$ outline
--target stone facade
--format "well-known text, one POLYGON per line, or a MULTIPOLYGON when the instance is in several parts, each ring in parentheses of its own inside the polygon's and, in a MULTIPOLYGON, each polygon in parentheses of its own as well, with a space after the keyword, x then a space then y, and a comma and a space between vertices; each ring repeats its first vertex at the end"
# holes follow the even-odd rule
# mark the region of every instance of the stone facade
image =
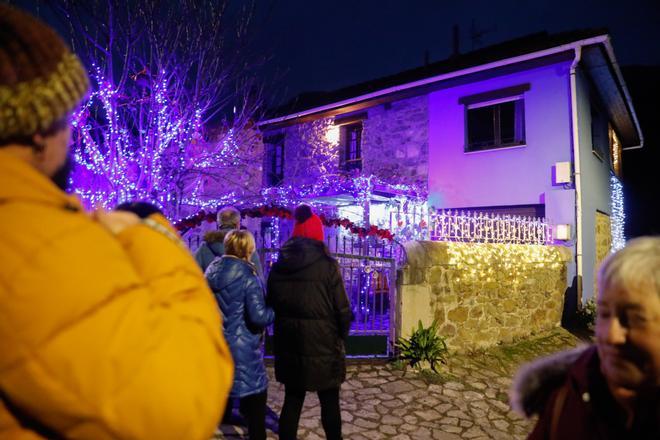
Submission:
POLYGON ((365 175, 375 175, 391 183, 417 184, 426 189, 428 170, 428 97, 424 95, 377 106, 369 109, 368 118, 363 121, 363 171, 365 175))
POLYGON ((293 185, 308 184, 313 184, 320 175, 333 175, 339 173, 339 136, 334 127, 333 118, 325 118, 294 125, 283 129, 284 139, 284 183, 293 185))
POLYGON ((401 323, 397 334, 407 338, 420 319, 426 327, 436 318, 440 326, 440 333, 445 339, 450 349, 460 352, 493 346, 555 327, 560 324, 564 295, 567 285, 566 265, 571 254, 565 247, 555 246, 486 244, 418 241, 405 243, 409 263, 401 270, 399 278, 397 322, 401 323))
MULTIPOLYGON (((419 96, 369 108, 359 113, 366 116, 362 121, 362 174, 376 176, 391 183, 419 184, 426 189, 428 168, 428 96, 419 96)), ((340 132, 341 126, 335 125, 335 118, 342 118, 343 114, 335 117, 323 118, 264 133, 264 137, 276 134, 284 134, 284 183, 295 185, 313 183, 318 176, 342 173, 340 162, 342 149, 340 132)))
MULTIPOLYGON (((234 134, 231 138, 231 142, 225 142, 228 138, 227 134, 221 130, 209 133, 209 140, 202 146, 212 152, 221 154, 226 160, 219 162, 217 167, 205 169, 194 175, 195 179, 191 181, 185 192, 196 194, 201 200, 213 201, 219 196, 227 195, 232 193, 242 200, 259 199, 263 172, 262 168, 264 151, 261 133, 253 126, 249 126, 234 134)), ((182 213, 183 216, 195 213, 200 208, 196 205, 191 207, 190 212, 182 213)), ((196 160, 201 160, 205 156, 201 156, 196 160)), ((210 203, 216 205, 221 203, 210 203)))

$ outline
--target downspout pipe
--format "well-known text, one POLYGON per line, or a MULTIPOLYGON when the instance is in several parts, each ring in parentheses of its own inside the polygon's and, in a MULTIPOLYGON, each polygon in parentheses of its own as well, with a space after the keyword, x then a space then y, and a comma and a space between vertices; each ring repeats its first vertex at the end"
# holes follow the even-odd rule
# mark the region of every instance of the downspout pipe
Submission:
POLYGON ((570 74, 571 114, 573 167, 575 186, 576 238, 576 252, 575 259, 576 263, 577 289, 577 301, 580 308, 582 304, 583 280, 583 245, 582 210, 581 168, 580 163, 580 148, 578 118, 577 85, 576 71, 581 60, 582 50, 581 46, 576 46, 574 59, 570 67, 570 74))

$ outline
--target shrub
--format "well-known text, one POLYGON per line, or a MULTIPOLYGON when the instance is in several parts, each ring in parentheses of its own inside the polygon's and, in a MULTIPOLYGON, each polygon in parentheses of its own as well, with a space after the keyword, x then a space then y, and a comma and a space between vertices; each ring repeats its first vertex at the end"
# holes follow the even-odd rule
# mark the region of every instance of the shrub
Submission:
POLYGON ((577 311, 576 315, 578 324, 582 327, 593 330, 595 324, 596 312, 596 304, 595 299, 591 298, 577 311))
POLYGON ((432 370, 437 373, 436 365, 440 362, 446 364, 448 351, 446 343, 443 337, 438 334, 438 323, 435 319, 429 328, 424 328, 420 319, 417 330, 413 328, 410 338, 398 338, 396 345, 399 350, 399 359, 404 360, 409 365, 416 368, 420 368, 424 363, 428 363, 432 370))

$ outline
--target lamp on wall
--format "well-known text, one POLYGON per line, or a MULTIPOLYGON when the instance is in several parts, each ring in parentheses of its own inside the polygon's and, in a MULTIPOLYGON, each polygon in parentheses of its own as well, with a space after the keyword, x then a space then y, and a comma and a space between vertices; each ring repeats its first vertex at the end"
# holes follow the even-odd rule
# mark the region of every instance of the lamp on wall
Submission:
POLYGON ((327 142, 334 145, 334 144, 338 144, 340 140, 340 128, 337 126, 329 126, 326 130, 325 134, 325 138, 326 142, 327 142))
POLYGON ((559 224, 555 226, 554 231, 554 238, 557 240, 566 241, 571 239, 571 225, 569 224, 559 224))

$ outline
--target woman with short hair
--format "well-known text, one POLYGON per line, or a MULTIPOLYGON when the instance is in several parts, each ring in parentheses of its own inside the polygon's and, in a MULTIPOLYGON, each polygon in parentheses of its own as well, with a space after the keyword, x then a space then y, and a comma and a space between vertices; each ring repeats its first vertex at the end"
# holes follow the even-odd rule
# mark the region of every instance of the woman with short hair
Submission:
POLYGON ((513 407, 527 416, 538 414, 539 418, 528 439, 660 439, 660 237, 641 237, 628 242, 624 248, 609 256, 602 264, 598 279, 597 314, 595 326, 595 344, 554 355, 537 361, 521 369, 514 382, 511 400, 513 407))

